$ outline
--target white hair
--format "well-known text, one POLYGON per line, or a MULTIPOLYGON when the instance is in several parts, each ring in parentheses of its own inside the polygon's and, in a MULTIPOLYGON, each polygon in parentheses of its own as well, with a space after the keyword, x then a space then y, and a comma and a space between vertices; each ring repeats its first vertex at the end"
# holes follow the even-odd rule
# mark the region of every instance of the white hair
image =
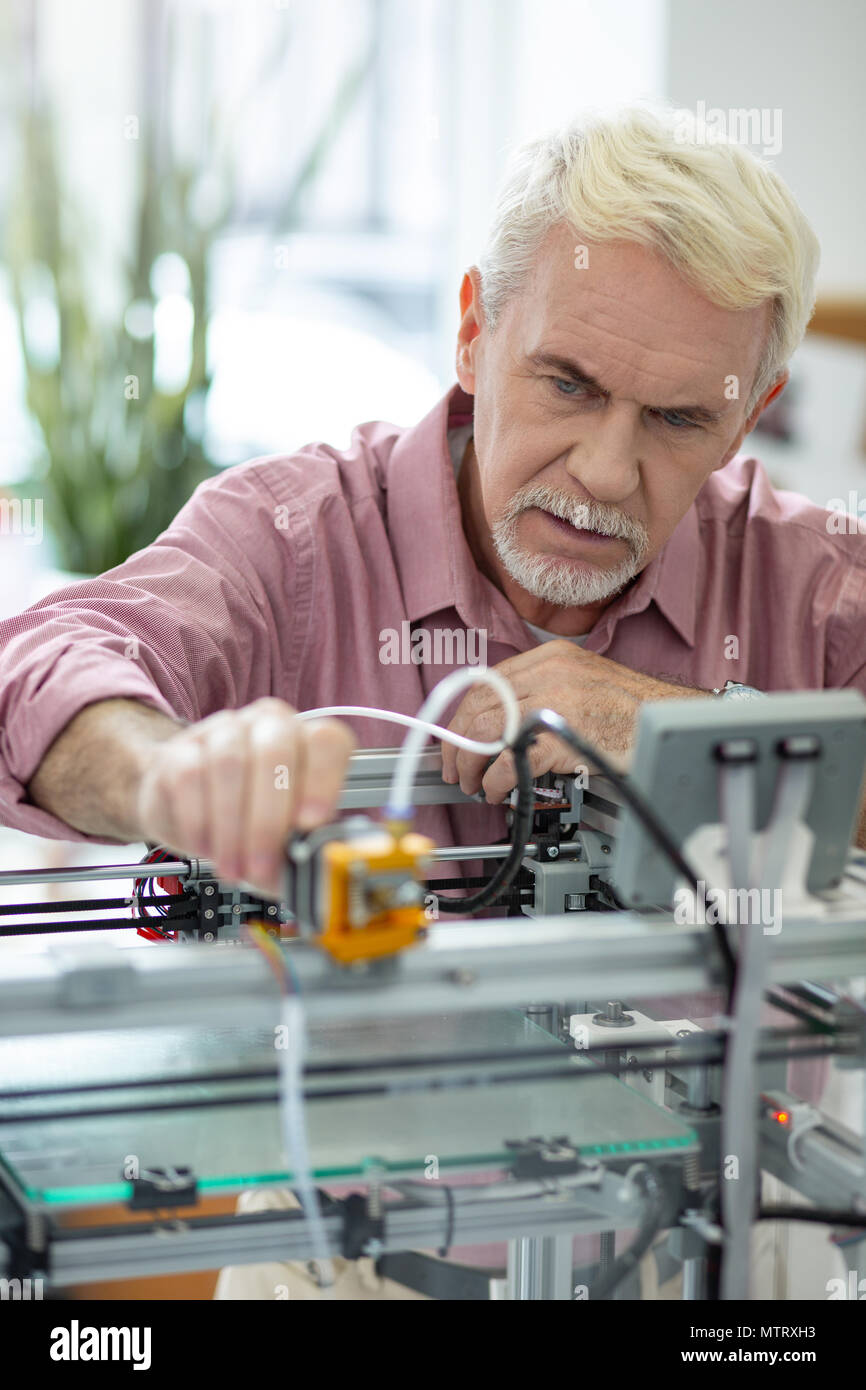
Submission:
POLYGON ((819 245, 812 229, 780 175, 744 146, 718 137, 687 112, 665 108, 631 107, 610 116, 581 117, 545 138, 528 142, 515 151, 499 194, 484 253, 479 259, 482 304, 486 323, 492 332, 506 302, 523 289, 544 236, 558 223, 570 224, 579 241, 632 241, 660 251, 690 284, 716 305, 737 311, 772 301, 770 329, 747 404, 747 417, 762 393, 779 379, 804 335, 814 307, 819 245))

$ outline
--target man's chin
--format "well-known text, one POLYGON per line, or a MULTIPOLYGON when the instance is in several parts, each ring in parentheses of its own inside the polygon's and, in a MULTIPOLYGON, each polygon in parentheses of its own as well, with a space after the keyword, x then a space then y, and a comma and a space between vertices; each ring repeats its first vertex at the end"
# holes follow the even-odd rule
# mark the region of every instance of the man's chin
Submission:
POLYGON ((609 602, 633 582, 637 572, 632 564, 612 571, 584 559, 540 554, 525 556, 518 561, 515 556, 503 561, 512 580, 536 598, 563 608, 586 607, 609 602))

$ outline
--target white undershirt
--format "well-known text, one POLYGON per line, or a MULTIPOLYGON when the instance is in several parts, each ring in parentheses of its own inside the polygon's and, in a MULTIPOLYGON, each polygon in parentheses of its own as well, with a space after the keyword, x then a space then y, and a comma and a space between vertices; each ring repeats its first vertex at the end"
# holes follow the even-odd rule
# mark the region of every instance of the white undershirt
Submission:
POLYGON ((583 646, 590 634, 574 635, 568 635, 553 633, 529 623, 524 620, 524 624, 529 631, 535 638, 538 643, 556 640, 567 640, 579 646, 583 646))

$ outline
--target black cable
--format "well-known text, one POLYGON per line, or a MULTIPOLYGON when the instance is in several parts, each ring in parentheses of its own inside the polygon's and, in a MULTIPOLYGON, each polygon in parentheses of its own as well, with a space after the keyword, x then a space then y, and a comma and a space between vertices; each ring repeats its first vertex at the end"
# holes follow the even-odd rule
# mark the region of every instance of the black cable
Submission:
POLYGON ((475 912, 489 906, 510 887, 519 872, 531 834, 535 801, 533 780, 528 757, 528 747, 534 740, 535 733, 531 718, 522 724, 511 748, 515 761, 517 773, 517 804, 515 810, 512 839, 508 857, 504 859, 486 886, 473 895, 459 899, 448 899, 437 897, 437 910, 464 915, 475 912))
MULTIPOLYGON (((250 1092, 198 1099, 179 1098, 165 1103, 148 1102, 69 1110, 60 1108, 22 1113, 18 1101, 56 1095, 62 1096, 115 1091, 124 1092, 153 1084, 169 1087, 190 1084, 196 1078, 170 1077, 158 1083, 109 1082, 65 1088, 0 1093, 0 1126, 51 1121, 66 1121, 122 1115, 138 1116, 145 1113, 232 1105, 269 1103, 278 1097, 276 1090, 250 1092), (2 1112, 5 1101, 12 1101, 16 1106, 9 1115, 2 1112)), ((483 1083, 490 1087, 549 1081, 568 1081, 570 1085, 598 1078, 600 1068, 593 1066, 575 1069, 572 1063, 575 1057, 566 1055, 560 1065, 501 1072, 489 1072, 483 1076, 483 1083)), ((393 1094, 393 1081, 377 1080, 367 1084, 349 1083, 304 1089, 304 1100, 311 1103, 341 1099, 355 1099, 393 1094)), ((419 1094, 444 1088, 478 1088, 478 1074, 402 1082, 401 1091, 419 1094)), ((758 1061, 795 1060, 807 1057, 829 1055, 823 1048, 820 1053, 803 1050, 794 1053, 778 1050, 759 1054, 758 1061)), ((617 1066, 617 1074, 636 1073, 648 1065, 655 1069, 664 1066, 667 1054, 617 1066)), ((683 1070, 721 1064, 720 1056, 677 1061, 675 1065, 683 1070)), ((250 1073, 251 1080, 271 1074, 250 1073)), ((418 1058, 417 1066, 424 1066, 425 1058, 418 1058)), ((205 1075, 202 1079, 210 1083, 211 1078, 205 1075)), ((686 1111, 680 1118, 690 1119, 686 1111)), ((248 1080, 247 1074, 238 1080, 248 1080)))
POLYGON ((757 1214, 757 1220, 800 1221, 835 1226, 866 1227, 866 1213, 857 1211, 787 1206, 760 1207, 757 1214))
POLYGON ((591 1286, 588 1294, 590 1302, 609 1298, 616 1289, 646 1254, 659 1230, 662 1217, 661 1189, 656 1175, 649 1169, 636 1176, 647 1190, 647 1208, 637 1234, 629 1248, 618 1256, 604 1273, 599 1276, 591 1286))
MULTIPOLYGON (((699 901, 701 894, 698 877, 663 824, 643 797, 621 772, 616 769, 598 749, 578 735, 564 719, 552 710, 544 709, 528 717, 521 728, 521 736, 529 729, 534 731, 545 730, 554 734, 580 755, 598 766, 603 775, 611 781, 681 877, 694 889, 699 901)), ((710 922, 722 958, 729 1001, 733 993, 736 974, 736 962, 726 933, 721 922, 710 922)))
MULTIPOLYGON (((308 1062, 304 1074, 312 1078, 381 1070, 425 1070, 431 1067, 477 1067, 482 1064, 563 1059, 568 1065, 561 1071, 577 1080, 596 1074, 592 1068, 575 1070, 572 1066, 574 1052, 560 1044, 513 1050, 502 1048, 460 1053, 436 1053, 388 1058, 384 1063, 381 1058, 355 1057, 320 1063, 308 1062)), ((210 1085, 226 1082, 270 1080, 274 1077, 273 1067, 248 1067, 224 1071, 201 1071, 49 1086, 0 1091, 0 1108, 3 1102, 72 1096, 109 1091, 126 1091, 182 1085, 210 1085)), ((641 1054, 633 1064, 620 1062, 619 1071, 636 1071, 646 1066, 657 1067, 669 1063, 683 1070, 719 1065, 724 1058, 721 1050, 696 1052, 690 1047, 687 1055, 672 1057, 674 1043, 660 1051, 658 1041, 628 1042, 628 1051, 641 1054)), ((759 1061, 794 1060, 806 1057, 857 1056, 854 1046, 828 1047, 822 1045, 805 1048, 768 1048, 759 1053, 759 1061)), ((792 1030, 767 1028, 764 1033, 771 1038, 795 1042, 809 1035, 792 1030)), ((599 1044, 593 1050, 602 1054, 622 1048, 622 1042, 612 1041, 608 1045, 599 1044)), ((708 1031, 698 1036, 711 1043, 723 1043, 724 1034, 708 1031)), ((527 1077, 536 1078, 538 1071, 527 1071, 527 1077)))
MULTIPOLYGON (((511 886, 519 870, 531 832, 534 804, 533 783, 527 750, 539 731, 551 732, 583 758, 590 759, 617 789, 680 876, 691 885, 699 901, 701 896, 698 875, 685 858, 673 838, 640 793, 608 760, 603 753, 575 732, 565 719, 552 710, 545 709, 531 714, 523 721, 512 748, 516 766, 518 793, 514 830, 510 852, 486 887, 474 895, 460 899, 436 899, 440 911, 468 914, 486 907, 511 886)), ((729 1006, 733 993, 736 975, 736 962, 726 933, 720 921, 709 922, 722 959, 729 1006)))
MULTIPOLYGON (((0 938, 15 936, 26 936, 42 934, 56 934, 79 931, 118 930, 134 930, 143 923, 157 931, 163 931, 162 926, 156 927, 157 918, 95 918, 77 919, 73 921, 25 923, 19 923, 9 926, 0 926, 0 938)), ((197 916, 192 913, 172 918, 167 915, 159 919, 160 923, 170 920, 172 924, 197 923, 197 916)))
POLYGON ((446 1233, 444 1242, 437 1252, 442 1259, 446 1259, 453 1243, 455 1222, 455 1198, 453 1189, 446 1184, 443 1190, 446 1195, 446 1204, 448 1209, 446 1233))

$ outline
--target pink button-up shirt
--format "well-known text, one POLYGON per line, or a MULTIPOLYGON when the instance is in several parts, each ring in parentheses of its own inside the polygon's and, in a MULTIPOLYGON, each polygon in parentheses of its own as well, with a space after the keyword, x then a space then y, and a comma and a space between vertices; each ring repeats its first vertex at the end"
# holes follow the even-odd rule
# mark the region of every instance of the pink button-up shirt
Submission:
MULTIPOLYGON (((0 821, 36 834, 88 839, 27 801, 25 788, 50 744, 82 706, 111 697, 134 698, 189 722, 270 694, 303 709, 336 704, 382 706, 413 715, 433 685, 461 659, 436 633, 470 633, 468 653, 483 635, 491 666, 534 645, 533 637, 503 594, 477 570, 463 531, 447 431, 471 422, 472 399, 455 386, 418 425, 407 429, 379 422, 360 425, 345 453, 317 442, 288 457, 266 457, 232 468, 200 487, 156 542, 99 578, 60 590, 0 627, 0 821), (420 628, 430 634, 429 663, 384 659, 411 652, 407 634, 420 628)), ((768 691, 866 685, 866 534, 847 534, 807 498, 774 490, 756 459, 739 455, 707 481, 660 554, 600 616, 584 646, 634 669, 708 689, 735 678, 768 691)), ((417 826, 441 843, 491 843, 506 833, 502 809, 474 805, 420 810, 417 826)), ((352 720, 361 746, 394 746, 404 735, 392 723, 352 720)))

